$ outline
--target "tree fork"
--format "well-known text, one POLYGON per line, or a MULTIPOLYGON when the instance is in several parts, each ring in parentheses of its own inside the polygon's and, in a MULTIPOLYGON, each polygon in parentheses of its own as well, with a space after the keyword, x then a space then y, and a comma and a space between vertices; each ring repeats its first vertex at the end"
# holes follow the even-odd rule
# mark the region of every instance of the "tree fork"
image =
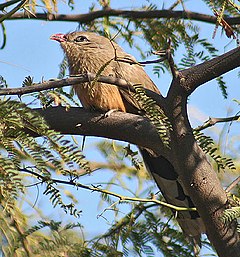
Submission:
MULTIPOLYGON (((188 118, 187 109, 187 99, 189 95, 189 88, 192 92, 200 85, 199 80, 205 81, 199 76, 199 72, 191 73, 186 70, 179 73, 177 78, 174 78, 171 84, 167 98, 166 111, 168 117, 174 129, 170 133, 171 141, 170 145, 173 165, 179 176, 181 182, 193 201, 205 225, 207 235, 220 257, 225 257, 227 256, 236 257, 240 256, 240 236, 237 230, 237 221, 225 225, 221 219, 225 210, 230 207, 227 196, 221 185, 216 173, 211 165, 208 161, 206 155, 198 145, 194 137, 192 129, 188 118)), ((218 75, 223 70, 219 62, 214 63, 218 68, 215 74, 211 74, 210 67, 203 75, 208 78, 218 75)), ((210 63, 213 64, 215 59, 212 59, 211 61, 198 65, 200 71, 204 66, 208 67, 210 63)), ((232 57, 228 52, 225 56, 231 59, 232 57)), ((239 61, 235 60, 235 65, 239 65, 239 61)))

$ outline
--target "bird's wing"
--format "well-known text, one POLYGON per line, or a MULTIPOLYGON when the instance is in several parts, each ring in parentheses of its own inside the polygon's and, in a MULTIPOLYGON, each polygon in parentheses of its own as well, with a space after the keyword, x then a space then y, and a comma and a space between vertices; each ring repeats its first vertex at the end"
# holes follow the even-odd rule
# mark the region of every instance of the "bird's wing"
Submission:
MULTIPOLYGON (((160 92, 156 86, 144 70, 143 68, 136 60, 133 56, 124 53, 124 55, 118 55, 117 60, 115 61, 111 64, 114 75, 117 77, 125 80, 131 84, 141 86, 148 89, 160 94, 160 92)), ((128 88, 124 89, 119 89, 119 90, 123 99, 127 112, 135 113, 139 113, 140 110, 141 112, 141 106, 139 102, 134 98, 133 94, 128 88)))
MULTIPOLYGON (((174 168, 170 162, 162 156, 153 156, 145 149, 140 148, 146 167, 153 177, 161 192, 167 202, 175 206, 182 207, 190 208, 195 207, 191 199, 182 186, 178 179, 178 175, 175 171, 174 168)), ((177 211, 173 210, 173 214, 174 213, 184 233, 189 236, 196 239, 196 241, 200 241, 199 240, 201 233, 205 233, 205 227, 197 211, 177 211)))

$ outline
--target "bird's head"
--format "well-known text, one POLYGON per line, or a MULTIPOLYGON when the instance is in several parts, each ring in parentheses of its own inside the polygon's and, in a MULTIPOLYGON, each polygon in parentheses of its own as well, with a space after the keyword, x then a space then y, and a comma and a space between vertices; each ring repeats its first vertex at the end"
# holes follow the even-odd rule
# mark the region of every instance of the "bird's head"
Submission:
POLYGON ((74 32, 66 34, 57 33, 59 34, 54 34, 49 38, 52 40, 58 41, 61 45, 65 52, 68 47, 75 49, 78 49, 78 51, 84 51, 89 49, 98 49, 100 50, 109 49, 109 46, 111 46, 111 43, 109 39, 105 37, 96 34, 92 32, 74 32))
POLYGON ((58 41, 63 49, 67 57, 70 69, 70 72, 79 73, 78 67, 83 67, 83 69, 93 72, 95 69, 99 69, 105 63, 110 59, 114 58, 116 50, 118 50, 118 52, 122 52, 121 48, 116 44, 109 39, 105 37, 96 34, 92 32, 73 32, 66 34, 54 34, 49 38, 52 40, 58 41))

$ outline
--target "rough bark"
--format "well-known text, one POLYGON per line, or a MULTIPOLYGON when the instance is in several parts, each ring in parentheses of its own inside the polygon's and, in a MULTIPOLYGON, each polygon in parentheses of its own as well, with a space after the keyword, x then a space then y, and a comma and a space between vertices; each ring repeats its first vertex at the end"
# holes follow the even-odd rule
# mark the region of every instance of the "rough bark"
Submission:
MULTIPOLYGON (((201 217, 206 225, 207 233, 209 239, 215 248, 219 256, 240 256, 239 250, 240 248, 240 239, 237 230, 237 223, 235 222, 226 226, 223 223, 220 218, 223 214, 224 210, 230 207, 226 193, 222 187, 215 171, 208 161, 206 156, 196 142, 188 118, 186 104, 187 102, 188 90, 184 92, 183 88, 189 88, 190 85, 181 85, 180 79, 172 82, 171 93, 168 97, 168 111, 169 117, 173 126, 173 130, 171 134, 171 151, 174 167, 179 175, 183 185, 196 206, 201 217)), ((184 80, 185 82, 189 80, 184 80)))
POLYGON ((106 118, 104 113, 95 112, 76 107, 72 107, 67 110, 63 107, 53 107, 45 109, 33 109, 38 112, 43 116, 50 127, 64 134, 81 135, 108 138, 127 142, 151 149, 158 154, 165 152, 164 147, 154 126, 150 123, 148 119, 138 115, 120 112, 115 112, 106 118))

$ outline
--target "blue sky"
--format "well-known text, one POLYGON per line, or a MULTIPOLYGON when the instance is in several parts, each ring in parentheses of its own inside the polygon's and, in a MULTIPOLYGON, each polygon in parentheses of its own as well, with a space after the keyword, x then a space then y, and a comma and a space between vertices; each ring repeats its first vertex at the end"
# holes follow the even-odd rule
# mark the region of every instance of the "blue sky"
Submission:
MULTIPOLYGON (((63 57, 62 51, 57 43, 48 39, 52 34, 61 32, 64 33, 75 30, 79 24, 72 22, 56 22, 25 20, 5 21, 7 36, 7 43, 5 48, 1 50, 0 63, 0 73, 7 81, 10 87, 20 87, 25 77, 29 75, 33 77, 35 82, 52 78, 56 78, 59 71, 59 64, 63 57)), ((218 87, 216 82, 212 81, 201 87, 192 95, 189 101, 189 112, 191 116, 191 120, 194 125, 200 124, 210 116, 215 117, 225 117, 230 110, 233 115, 238 111, 238 106, 231 100, 234 98, 239 98, 239 80, 237 79, 236 70, 228 73, 225 78, 228 84, 229 99, 224 100, 218 87)), ((90 193, 80 189, 77 194, 81 194, 79 208, 87 206, 81 221, 89 232, 94 234, 105 227, 105 221, 96 217, 100 210, 97 210, 97 193, 90 193)), ((206 38, 218 48, 220 54, 235 47, 236 43, 232 42, 223 35, 222 36, 219 28, 216 38, 212 39, 214 25, 205 24, 198 22, 201 27, 201 35, 206 38)), ((170 74, 163 75, 160 79, 153 75, 151 66, 147 66, 146 70, 149 75, 158 86, 163 93, 166 93, 171 79, 170 74)), ((122 1, 114 0, 112 7, 128 9, 132 7, 138 7, 148 1, 122 1)), ((185 4, 187 9, 203 13, 207 11, 206 6, 199 1, 189 1, 185 4)), ((101 157, 93 149, 94 139, 88 138, 85 153, 89 159, 96 158, 101 161, 101 157)), ((81 1, 77 6, 73 13, 83 13, 87 12, 87 6, 92 1, 81 1)), ((128 47, 123 41, 117 41, 125 50, 133 55, 140 61, 140 57, 137 51, 128 47)), ((57 214, 50 206, 46 207, 41 199, 38 204, 46 209, 46 213, 62 218, 62 214, 57 214)), ((101 181, 102 172, 98 172, 93 176, 86 178, 86 183, 92 183, 95 181, 101 181)), ((231 135, 235 135, 239 129, 238 123, 231 128, 231 135)), ((217 138, 218 132, 222 128, 220 126, 210 132, 217 138)), ((64 7, 61 3, 60 13, 70 12, 69 8, 64 7)), ((112 176, 106 172, 103 179, 106 181, 112 176)), ((163 1, 155 1, 161 9, 163 1)), ((181 56, 181 49, 176 55, 181 56)), ((113 214, 108 212, 107 216, 109 217, 113 214)))

